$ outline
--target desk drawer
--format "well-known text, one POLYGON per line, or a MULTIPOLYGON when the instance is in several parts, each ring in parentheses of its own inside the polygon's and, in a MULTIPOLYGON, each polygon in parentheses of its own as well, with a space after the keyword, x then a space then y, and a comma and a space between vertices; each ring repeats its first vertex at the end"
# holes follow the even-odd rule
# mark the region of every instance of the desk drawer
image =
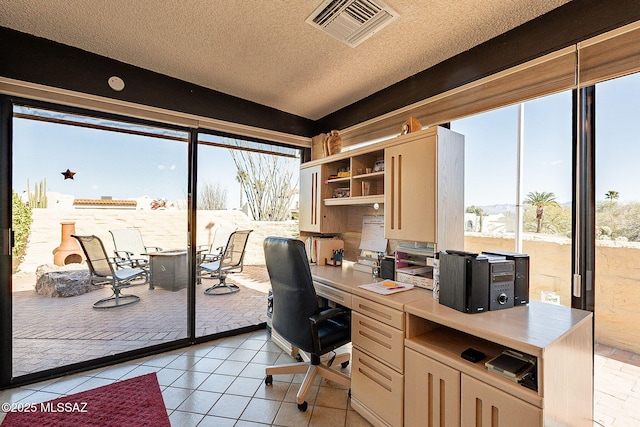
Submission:
POLYGON ((352 396, 366 408, 391 426, 401 426, 403 419, 403 377, 395 371, 353 347, 352 354, 352 363, 351 386, 352 396))
POLYGON ((354 295, 352 298, 352 309, 360 313, 401 330, 404 330, 404 314, 403 312, 363 298, 354 295))
POLYGON ((404 362, 404 333, 401 331, 390 326, 356 312, 352 312, 352 344, 357 347, 367 352, 401 372, 403 371, 404 362))
POLYGON ((327 285, 315 281, 313 282, 317 295, 319 296, 341 305, 347 308, 352 308, 352 296, 351 294, 327 285))

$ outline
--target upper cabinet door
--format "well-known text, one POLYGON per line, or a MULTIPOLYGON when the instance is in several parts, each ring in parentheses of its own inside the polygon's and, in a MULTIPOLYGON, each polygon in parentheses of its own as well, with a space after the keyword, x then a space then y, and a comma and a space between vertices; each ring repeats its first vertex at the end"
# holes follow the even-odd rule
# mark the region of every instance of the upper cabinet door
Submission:
POLYGON ((339 206, 326 206, 323 200, 330 197, 333 190, 330 185, 325 183, 329 175, 330 167, 326 165, 317 165, 311 167, 301 168, 300 173, 299 210, 299 227, 301 231, 316 233, 338 233, 342 231, 346 225, 346 212, 339 206))
POLYGON ((322 202, 320 188, 321 190, 321 166, 300 169, 299 211, 299 225, 300 231, 316 232, 317 233, 321 232, 321 204, 322 202))
POLYGON ((437 161, 436 157, 437 139, 436 135, 420 139, 385 149, 385 193, 384 197, 385 227, 385 238, 392 239, 427 242, 436 242, 436 189, 437 161))

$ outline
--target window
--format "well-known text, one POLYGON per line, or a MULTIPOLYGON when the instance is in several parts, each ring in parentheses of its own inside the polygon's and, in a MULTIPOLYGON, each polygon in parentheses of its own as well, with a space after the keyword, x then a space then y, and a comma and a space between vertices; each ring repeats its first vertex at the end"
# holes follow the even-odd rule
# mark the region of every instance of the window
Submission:
POLYGON ((572 153, 571 148, 571 92, 563 92, 523 103, 524 132, 521 170, 523 219, 521 233, 515 233, 518 226, 517 198, 518 178, 518 132, 519 110, 517 105, 495 110, 452 122, 451 128, 465 135, 465 250, 480 252, 484 250, 519 251, 530 255, 530 298, 570 306, 571 250, 572 153))

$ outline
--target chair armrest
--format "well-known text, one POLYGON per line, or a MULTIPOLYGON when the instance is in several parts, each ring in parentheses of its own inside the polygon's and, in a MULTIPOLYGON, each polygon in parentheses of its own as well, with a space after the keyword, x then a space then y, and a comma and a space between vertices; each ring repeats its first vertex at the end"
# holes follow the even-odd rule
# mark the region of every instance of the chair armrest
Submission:
POLYGON ((162 251, 162 249, 161 247, 153 246, 145 246, 145 251, 146 253, 153 252, 158 252, 162 251))
MULTIPOLYGON (((346 308, 330 308, 308 318, 311 325, 311 330, 313 339, 314 353, 319 355, 319 354, 323 353, 323 349, 320 348, 319 329, 322 324, 332 319, 339 317, 350 316, 350 310, 346 308)), ((350 325, 346 326, 350 328, 350 325)))
POLYGON ((144 268, 148 263, 146 259, 132 258, 133 253, 125 251, 114 251, 117 256, 109 258, 110 262, 120 268, 144 268))
POLYGON ((345 308, 329 308, 331 309, 324 310, 317 314, 310 317, 309 319, 313 328, 314 326, 324 322, 330 319, 341 316, 346 314, 350 316, 350 310, 345 308))
POLYGON ((131 259, 126 258, 122 258, 118 256, 114 257, 111 257, 107 258, 107 261, 112 264, 117 266, 119 268, 125 268, 130 266, 132 261, 131 260, 131 259))
POLYGON ((206 263, 218 261, 220 259, 220 255, 216 254, 204 254, 201 258, 201 263, 206 263))
POLYGON ((116 257, 119 258, 123 260, 127 260, 131 258, 134 254, 131 252, 120 250, 121 251, 115 250, 114 252, 116 257))

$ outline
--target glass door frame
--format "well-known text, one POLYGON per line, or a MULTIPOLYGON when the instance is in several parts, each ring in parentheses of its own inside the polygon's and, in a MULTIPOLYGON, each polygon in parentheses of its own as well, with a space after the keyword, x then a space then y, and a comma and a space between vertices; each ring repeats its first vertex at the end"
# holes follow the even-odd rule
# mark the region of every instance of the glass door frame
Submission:
POLYGON ((199 343, 227 336, 259 329, 263 324, 231 331, 198 337, 195 336, 196 300, 196 231, 197 197, 195 193, 197 181, 197 151, 198 129, 145 120, 81 108, 66 106, 4 95, 0 95, 0 182, 7 184, 0 185, 0 283, 0 340, 3 344, 0 348, 0 389, 27 384, 54 377, 59 377, 66 374, 110 365, 199 343), (187 260, 188 277, 187 288, 187 336, 173 341, 49 369, 15 377, 12 376, 13 305, 12 298, 11 220, 13 168, 12 164, 13 140, 13 113, 14 105, 21 105, 124 122, 188 132, 187 160, 188 164, 187 191, 187 232, 188 236, 187 249, 190 255, 187 260))
POLYGON ((572 307, 594 312, 595 306, 595 216, 596 209, 595 178, 595 85, 573 90, 573 119, 574 123, 573 166, 573 206, 572 267, 572 307))
POLYGON ((0 183, 9 183, 5 185, 0 185, 0 325, 0 340, 3 344, 0 348, 0 387, 10 384, 12 372, 12 263, 13 234, 11 229, 12 184, 12 120, 13 104, 7 96, 0 96, 0 183))

